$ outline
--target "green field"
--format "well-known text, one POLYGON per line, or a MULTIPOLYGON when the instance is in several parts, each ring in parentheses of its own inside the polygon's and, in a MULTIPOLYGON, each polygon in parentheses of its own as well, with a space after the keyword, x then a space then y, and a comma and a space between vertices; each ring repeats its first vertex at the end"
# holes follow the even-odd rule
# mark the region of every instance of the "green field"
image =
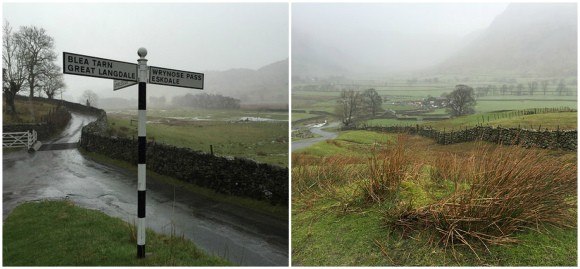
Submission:
POLYGON ((574 100, 564 101, 542 100, 535 100, 513 101, 478 101, 475 107, 476 113, 482 113, 494 111, 507 110, 517 110, 535 108, 549 108, 568 107, 573 109, 577 109, 577 101, 575 98, 574 100))
MULTIPOLYGON (((536 108, 553 108, 568 107, 572 109, 577 109, 577 98, 576 94, 559 96, 552 93, 545 95, 539 92, 533 95, 524 95, 520 96, 512 95, 495 95, 480 97, 475 107, 476 114, 494 112, 494 111, 517 110, 536 108)), ((374 88, 383 98, 382 108, 385 110, 409 110, 418 109, 416 105, 406 104, 409 101, 419 101, 429 96, 439 96, 444 93, 448 93, 452 91, 455 85, 454 83, 420 84, 411 86, 404 84, 404 81, 390 83, 391 85, 387 87, 381 86, 377 87, 360 85, 353 87, 361 89, 374 88)), ((340 95, 340 91, 315 91, 301 90, 300 85, 296 89, 292 91, 292 109, 311 111, 312 110, 319 110, 334 113, 337 101, 340 95)), ((421 122, 409 121, 398 121, 379 119, 375 119, 367 122, 372 125, 388 125, 392 124, 397 125, 416 124, 421 122)), ((497 84, 488 80, 494 81, 494 76, 479 78, 482 80, 470 85, 474 87, 478 85, 497 84)), ((296 119, 304 118, 308 116, 303 113, 299 114, 293 113, 296 119)), ((439 109, 428 114, 441 114, 446 113, 444 109, 439 109)), ((576 91, 576 85, 568 85, 572 93, 576 91)), ((527 81, 531 78, 521 78, 520 81, 527 81)), ((548 90, 554 90, 556 86, 552 85, 548 90)))
POLYGON ((292 113, 292 121, 307 119, 312 118, 320 116, 319 115, 307 113, 292 113))
MULTIPOLYGON (((577 229, 554 225, 543 224, 515 233, 512 238, 517 242, 497 245, 493 244, 484 245, 471 241, 470 245, 455 244, 453 248, 437 243, 438 231, 417 226, 417 231, 403 233, 392 226, 399 213, 414 210, 442 201, 460 188, 469 188, 469 181, 458 185, 447 179, 435 179, 431 168, 446 163, 451 153, 468 161, 479 148, 487 147, 517 159, 518 154, 543 154, 541 160, 556 166, 545 166, 550 169, 558 169, 564 164, 575 166, 577 157, 574 152, 520 149, 486 143, 464 143, 442 146, 427 138, 365 131, 343 131, 336 139, 318 143, 312 146, 293 153, 292 186, 292 265, 297 266, 572 266, 577 265, 577 229), (389 177, 403 173, 395 193, 375 192, 390 181, 372 185, 373 177, 366 177, 372 173, 377 177, 389 177), (373 158, 388 148, 386 159, 377 158, 378 163, 371 165, 373 158), (399 168, 388 166, 395 160, 400 160, 399 168), (371 185, 378 189, 370 196, 371 185), (385 164, 381 160, 392 160, 385 164), (400 143, 401 149, 395 150, 400 143)), ((571 211, 566 218, 576 223, 576 177, 574 168, 569 183, 574 185, 567 194, 575 196, 566 200, 571 211)), ((469 169, 467 162, 459 162, 459 169, 469 169)))
POLYGON ((541 127, 543 129, 547 128, 551 130, 566 130, 577 129, 578 112, 569 112, 547 113, 527 115, 513 116, 507 117, 509 112, 505 113, 487 113, 464 116, 440 121, 424 122, 423 125, 430 126, 439 130, 447 130, 447 131, 473 127, 477 125, 509 127, 516 128, 537 129, 541 127), (501 118, 502 116, 506 116, 506 118, 501 118))
MULTIPOLYGON (((165 111, 153 112, 148 114, 147 139, 182 147, 186 147, 210 153, 210 145, 215 155, 243 157, 266 163, 284 166, 288 166, 288 118, 286 113, 285 120, 267 121, 249 121, 239 120, 243 117, 265 117, 266 113, 242 111, 219 111, 215 112, 191 111, 177 111, 173 112, 165 111), (207 120, 191 120, 195 118, 210 118, 207 120)), ((137 126, 136 117, 128 112, 122 113, 108 113, 108 119, 112 134, 125 137, 137 136, 137 126)), ((283 118, 283 114, 279 113, 267 114, 271 117, 283 118)))
POLYGON ((3 224, 3 266, 10 266, 226 266, 231 264, 223 259, 206 254, 190 241, 178 235, 161 235, 147 229, 147 252, 152 254, 143 259, 136 259, 136 231, 135 226, 117 218, 110 217, 98 211, 80 208, 69 201, 45 201, 25 203, 19 206, 7 217, 3 224))

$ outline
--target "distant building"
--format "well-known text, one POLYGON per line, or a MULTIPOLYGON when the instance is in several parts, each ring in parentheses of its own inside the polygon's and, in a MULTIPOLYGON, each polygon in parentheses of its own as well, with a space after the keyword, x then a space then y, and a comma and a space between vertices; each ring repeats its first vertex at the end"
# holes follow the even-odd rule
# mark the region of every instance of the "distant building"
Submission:
POLYGON ((443 97, 429 97, 425 99, 424 100, 422 104, 424 108, 428 109, 432 109, 443 108, 447 106, 448 105, 447 100, 447 98, 443 97))

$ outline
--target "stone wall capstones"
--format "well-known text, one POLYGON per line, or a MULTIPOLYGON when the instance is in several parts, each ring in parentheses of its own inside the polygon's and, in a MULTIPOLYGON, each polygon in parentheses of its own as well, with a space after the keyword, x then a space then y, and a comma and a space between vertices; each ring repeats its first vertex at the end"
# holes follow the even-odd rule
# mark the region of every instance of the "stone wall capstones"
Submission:
POLYGON ((507 145, 521 145, 525 147, 535 147, 547 149, 559 149, 573 151, 577 151, 577 130, 532 130, 516 128, 508 128, 484 126, 477 126, 469 129, 447 132, 442 132, 428 127, 418 126, 399 126, 375 127, 353 128, 354 129, 395 133, 405 133, 422 136, 434 139, 439 144, 450 144, 477 141, 484 141, 507 145))

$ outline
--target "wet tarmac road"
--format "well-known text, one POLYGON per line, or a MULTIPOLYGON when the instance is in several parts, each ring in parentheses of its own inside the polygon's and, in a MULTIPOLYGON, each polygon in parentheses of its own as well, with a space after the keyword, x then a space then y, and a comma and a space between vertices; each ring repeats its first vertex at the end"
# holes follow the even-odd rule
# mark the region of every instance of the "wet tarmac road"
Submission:
POLYGON ((305 148, 310 146, 316 143, 327 140, 336 138, 338 135, 337 133, 325 131, 321 129, 324 128, 331 128, 336 127, 340 124, 338 122, 334 122, 322 127, 314 127, 309 129, 312 133, 317 134, 322 136, 320 137, 300 140, 298 141, 292 142, 292 151, 305 148))
MULTIPOLYGON (((288 223, 238 206, 212 201, 147 177, 147 227, 159 232, 170 233, 173 227, 178 235, 182 234, 210 253, 221 256, 238 265, 271 266, 283 266, 288 264, 288 223)), ((42 151, 30 154, 23 151, 11 153, 3 156, 3 214, 4 218, 19 204, 25 201, 45 199, 61 199, 67 197, 80 206, 99 210, 107 214, 132 222, 136 219, 137 197, 136 174, 119 168, 103 165, 86 158, 76 149, 42 151)), ((60 137, 45 143, 68 143, 77 142, 80 137, 80 129, 95 118, 74 113, 69 125, 60 137)))

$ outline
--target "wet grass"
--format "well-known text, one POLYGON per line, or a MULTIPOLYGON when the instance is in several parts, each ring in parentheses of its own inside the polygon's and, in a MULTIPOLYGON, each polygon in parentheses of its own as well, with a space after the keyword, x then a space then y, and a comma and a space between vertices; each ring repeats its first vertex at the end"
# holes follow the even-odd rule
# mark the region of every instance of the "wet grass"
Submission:
POLYGON ((423 121, 388 119, 375 119, 367 120, 366 123, 369 126, 414 126, 418 125, 431 127, 438 130, 444 130, 449 131, 467 128, 471 128, 479 125, 496 127, 500 126, 506 128, 514 128, 537 129, 539 128, 551 130, 568 130, 577 129, 578 112, 565 112, 543 113, 528 115, 522 115, 514 116, 517 111, 508 112, 494 112, 474 114, 438 121, 423 121))
MULTIPOLYGON (((236 156, 255 160, 259 162, 283 166, 288 166, 288 123, 284 121, 278 122, 240 122, 218 121, 188 121, 149 117, 147 127, 147 136, 149 140, 153 139, 157 142, 164 143, 180 147, 185 147, 209 153, 212 146, 214 154, 222 156, 236 156)), ((132 116, 111 114, 107 117, 113 134, 124 137, 137 137, 137 121, 131 122, 132 116)))
POLYGON ((17 113, 13 115, 4 112, 7 107, 5 100, 3 103, 3 107, 4 109, 2 117, 3 117, 3 124, 35 123, 41 122, 41 118, 46 115, 48 115, 49 111, 56 108, 55 105, 42 102, 38 101, 32 101, 17 99, 19 100, 15 100, 15 105, 17 113))
MULTIPOLYGON (((576 153, 552 150, 528 150, 486 143, 464 143, 446 146, 438 145, 426 138, 411 136, 392 145, 393 137, 385 139, 382 143, 376 143, 367 137, 391 135, 360 131, 345 134, 341 133, 340 138, 367 143, 354 143, 339 139, 326 142, 326 155, 320 150, 312 152, 307 149, 293 155, 292 214, 292 264, 311 266, 388 266, 392 265, 417 266, 575 266, 577 262, 577 228, 563 225, 567 220, 576 218, 576 197, 567 197, 576 190, 575 180, 567 181, 565 200, 549 200, 557 196, 542 197, 541 192, 532 192, 538 204, 549 203, 541 209, 561 213, 550 219, 541 218, 531 226, 521 222, 521 227, 509 235, 509 243, 488 242, 486 246, 470 239, 466 245, 459 240, 452 244, 444 244, 440 242, 441 231, 418 223, 410 230, 402 230, 393 224, 402 214, 421 208, 428 208, 454 195, 458 195, 471 188, 469 181, 459 182, 453 180, 456 170, 465 175, 473 164, 484 169, 492 168, 469 161, 482 145, 492 151, 504 152, 509 157, 514 149, 521 151, 526 161, 562 170, 558 164, 576 165, 576 153), (458 158, 455 164, 444 167, 444 173, 433 173, 444 164, 453 162, 452 154, 458 158), (538 152, 544 161, 539 163, 533 157, 538 152), (386 151, 376 151, 386 147, 396 147, 386 151)), ((521 193, 512 198, 527 197, 537 184, 531 183, 520 189, 506 189, 506 194, 516 190, 521 193)), ((513 180, 525 180, 532 171, 525 172, 527 163, 512 175, 527 175, 513 180)), ((498 203, 498 205, 519 213, 518 203, 498 203)), ((473 225, 473 229, 488 232, 473 225)), ((533 220, 537 215, 527 213, 533 220)), ((572 174, 562 174, 566 179, 572 174)))
POLYGON ((340 154, 346 155, 351 154, 358 156, 364 155, 365 151, 360 151, 361 144, 370 143, 377 143, 381 144, 394 139, 394 135, 374 133, 375 132, 359 131, 346 131, 340 133, 336 139, 323 141, 312 145, 309 147, 295 151, 295 152, 317 156, 328 156, 340 154))
POLYGON ((206 254, 190 241, 180 237, 161 235, 147 229, 147 250, 148 256, 144 259, 136 259, 135 227, 120 219, 111 217, 98 211, 80 208, 69 201, 44 201, 40 202, 28 202, 17 207, 3 223, 3 265, 8 266, 226 266, 231 264, 223 259, 206 254))
MULTIPOLYGON (((187 190, 193 194, 191 195, 201 195, 208 199, 240 206, 283 220, 288 220, 288 206, 276 205, 272 205, 265 201, 261 201, 244 197, 230 196, 218 193, 213 190, 192 184, 167 176, 159 174, 149 170, 147 170, 147 174, 148 180, 151 179, 159 181, 187 190)), ((138 167, 127 162, 110 158, 100 154, 92 152, 87 152, 82 149, 78 150, 85 156, 95 161, 106 165, 110 165, 128 170, 136 176, 138 167)))
POLYGON ((498 127, 496 126, 515 128, 537 129, 540 125, 543 129, 547 128, 551 130, 555 130, 558 128, 561 130, 577 129, 578 112, 566 112, 546 113, 527 115, 511 116, 507 117, 510 112, 499 112, 497 113, 489 113, 469 115, 445 120, 425 123, 422 125, 430 126, 436 129, 440 130, 444 129, 448 131, 455 129, 469 128, 478 125, 491 126, 498 127))

